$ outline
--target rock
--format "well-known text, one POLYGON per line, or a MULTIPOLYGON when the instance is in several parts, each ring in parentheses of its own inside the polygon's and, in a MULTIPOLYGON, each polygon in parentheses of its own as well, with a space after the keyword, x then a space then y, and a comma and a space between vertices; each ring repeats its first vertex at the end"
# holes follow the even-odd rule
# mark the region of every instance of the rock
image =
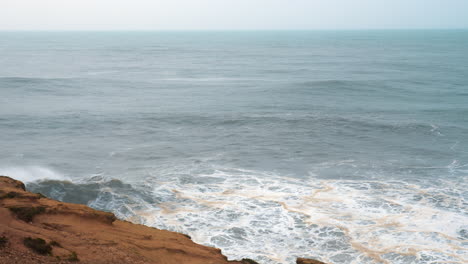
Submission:
POLYGON ((0 264, 7 263, 20 263, 24 264, 47 263, 97 263, 103 264, 118 263, 133 263, 137 264, 158 263, 177 264, 181 263, 202 264, 243 264, 239 261, 228 261, 219 249, 209 247, 196 244, 186 235, 135 224, 125 221, 118 220, 112 213, 95 210, 84 205, 66 203, 46 198, 42 195, 26 191, 23 183, 4 176, 0 176, 0 264))
POLYGON ((28 237, 23 240, 23 244, 35 252, 41 255, 50 255, 52 251, 52 246, 45 241, 44 239, 40 238, 34 238, 28 237))
POLYGON ((326 264, 326 263, 319 261, 311 259, 302 258, 298 258, 296 261, 296 264, 326 264))
MULTIPOLYGON (((255 261, 247 258, 238 261, 228 261, 219 249, 199 245, 193 242, 188 235, 162 230, 119 220, 112 213, 95 210, 84 205, 67 203, 50 199, 40 194, 28 192, 22 182, 0 175, 0 264, 11 263, 33 264, 40 263, 70 263, 77 262, 85 264, 98 263, 102 264, 125 263, 145 264, 154 263, 177 264, 181 263, 200 264, 259 264, 255 261)), ((326 264, 317 260, 298 258, 296 264, 326 264)), ((109 183, 126 189, 132 188, 116 180, 109 183)), ((84 192, 77 199, 86 202, 89 198, 84 192)), ((82 185, 79 190, 85 192, 86 188, 97 189, 90 185, 82 185)), ((63 184, 63 189, 70 189, 72 185, 63 184)))
POLYGON ((241 263, 244 264, 259 264, 259 263, 251 259, 245 258, 241 260, 241 263))
POLYGON ((4 236, 0 236, 0 249, 5 248, 8 243, 8 238, 4 236))

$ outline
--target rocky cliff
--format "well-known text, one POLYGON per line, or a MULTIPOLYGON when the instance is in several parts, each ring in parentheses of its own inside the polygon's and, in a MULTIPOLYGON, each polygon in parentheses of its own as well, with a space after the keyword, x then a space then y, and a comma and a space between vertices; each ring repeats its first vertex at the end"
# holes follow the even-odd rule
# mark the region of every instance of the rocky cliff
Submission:
MULTIPOLYGON (((26 191, 24 184, 8 177, 0 176, 0 264, 5 263, 86 263, 100 264, 113 263, 151 263, 178 264, 183 263, 218 264, 229 263, 248 264, 257 262, 246 259, 239 261, 228 261, 219 249, 209 247, 196 244, 186 235, 157 229, 124 221, 119 220, 111 213, 98 211, 83 205, 66 203, 46 198, 42 195, 26 191)), ((322 263, 320 262, 303 262, 310 260, 298 259, 298 263, 322 263)))

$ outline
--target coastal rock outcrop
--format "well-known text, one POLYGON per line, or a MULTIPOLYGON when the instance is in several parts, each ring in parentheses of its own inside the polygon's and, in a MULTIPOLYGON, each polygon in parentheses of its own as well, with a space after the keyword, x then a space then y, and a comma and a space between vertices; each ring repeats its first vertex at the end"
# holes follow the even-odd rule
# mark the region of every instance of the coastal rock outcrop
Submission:
MULTIPOLYGON (((101 264, 128 263, 137 264, 150 263, 179 264, 183 263, 192 264, 253 264, 258 262, 246 258, 239 261, 228 261, 219 249, 209 247, 196 244, 186 235, 131 223, 126 221, 118 220, 112 213, 95 210, 85 205, 62 202, 50 199, 39 193, 34 193, 26 191, 25 185, 21 182, 5 176, 0 176, 0 264, 19 263, 25 264, 48 263, 84 263, 101 264)), ((298 259, 297 264, 325 264, 318 261, 303 259, 298 259)))
POLYGON ((326 263, 319 261, 311 259, 302 258, 298 258, 296 262, 296 264, 326 264, 326 263))
POLYGON ((83 205, 65 203, 47 198, 40 194, 27 192, 23 183, 4 176, 0 176, 0 263, 77 263, 129 263, 197 263, 204 264, 243 263, 229 260, 217 249, 196 244, 185 235, 173 232, 161 230, 116 219, 112 213, 98 211, 83 205))

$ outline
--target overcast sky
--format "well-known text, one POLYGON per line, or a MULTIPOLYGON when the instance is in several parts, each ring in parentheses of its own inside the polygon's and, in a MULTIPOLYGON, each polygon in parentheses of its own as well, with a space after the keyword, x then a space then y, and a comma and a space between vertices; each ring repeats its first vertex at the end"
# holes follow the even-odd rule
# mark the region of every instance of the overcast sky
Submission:
POLYGON ((468 0, 0 0, 0 30, 224 30, 289 29, 363 29, 396 28, 468 28, 468 0))

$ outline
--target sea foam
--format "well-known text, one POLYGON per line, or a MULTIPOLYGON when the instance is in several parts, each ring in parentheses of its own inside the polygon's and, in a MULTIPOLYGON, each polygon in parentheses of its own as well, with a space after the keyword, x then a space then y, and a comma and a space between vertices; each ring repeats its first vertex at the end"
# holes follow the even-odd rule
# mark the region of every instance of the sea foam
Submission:
POLYGON ((468 223, 466 196, 466 180, 457 186, 447 182, 444 187, 435 188, 399 181, 363 181, 310 179, 306 180, 283 177, 270 173, 235 169, 219 169, 212 173, 180 178, 176 181, 165 181, 163 175, 148 181, 154 188, 154 195, 165 199, 150 210, 136 211, 136 215, 128 218, 148 225, 189 234, 196 242, 221 248, 226 255, 233 259, 248 257, 264 263, 292 263, 296 257, 314 257, 330 263, 430 263, 438 262, 465 263, 468 259, 467 237, 468 223))
POLYGON ((25 183, 38 181, 43 180, 71 180, 66 176, 61 174, 51 169, 45 167, 35 166, 27 166, 23 167, 0 167, 0 175, 9 176, 21 181, 25 183))
POLYGON ((468 186, 466 177, 457 182, 440 180, 416 183, 399 180, 340 180, 322 179, 311 174, 305 179, 286 177, 270 172, 213 166, 211 171, 202 165, 198 167, 172 166, 156 170, 143 179, 144 184, 129 185, 120 181, 107 179, 100 176, 79 182, 43 181, 27 184, 34 191, 39 191, 53 198, 66 200, 79 197, 90 206, 102 210, 112 211, 120 218, 155 227, 189 234, 195 242, 220 248, 231 259, 251 258, 267 264, 293 263, 296 257, 308 257, 322 260, 328 263, 438 263, 442 262, 466 263, 468 256, 468 204, 466 200, 468 186), (67 192, 73 194, 67 199, 67 192))

